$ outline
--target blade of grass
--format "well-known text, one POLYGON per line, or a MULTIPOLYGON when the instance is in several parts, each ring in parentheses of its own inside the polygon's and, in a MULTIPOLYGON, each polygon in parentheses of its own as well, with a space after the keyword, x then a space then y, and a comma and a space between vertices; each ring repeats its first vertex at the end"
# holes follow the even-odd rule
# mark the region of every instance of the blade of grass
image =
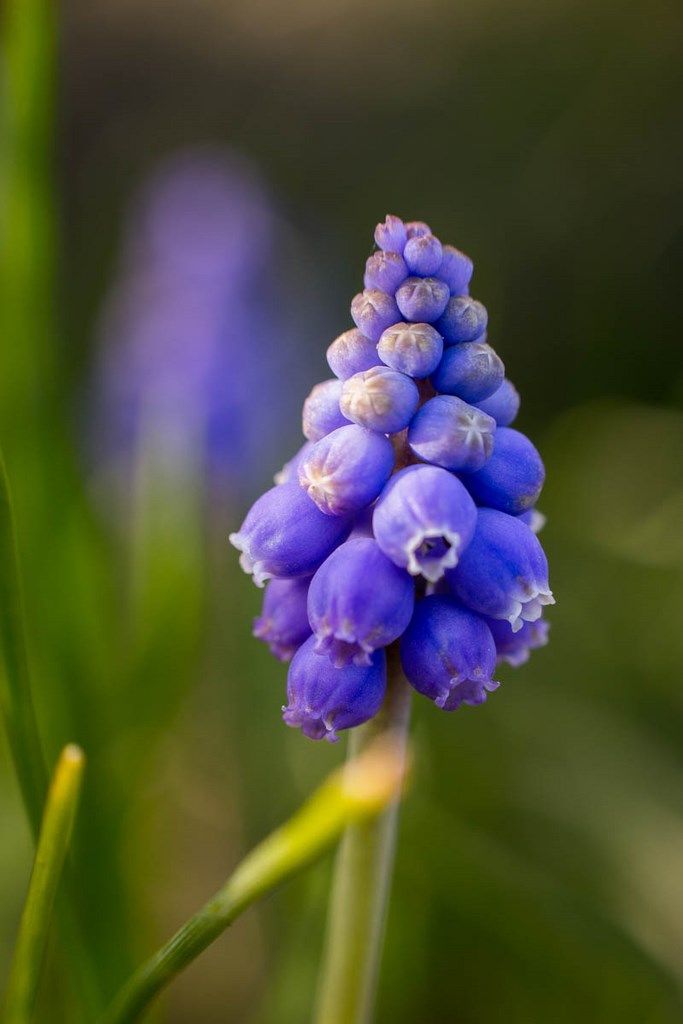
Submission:
POLYGON ((63 750, 56 767, 48 793, 28 892, 20 923, 19 932, 8 984, 5 1008, 5 1024, 27 1024, 31 1021, 40 979, 54 902, 70 839, 80 791, 85 759, 81 748, 70 744, 63 750))
POLYGON ((47 786, 47 777, 31 693, 25 633, 23 606, 11 497, 3 458, 0 450, 0 589, 0 654, 4 668, 0 673, 0 702, 8 738, 26 811, 34 836, 38 835, 47 786))
POLYGON ((127 1024, 138 1019, 161 989, 186 967, 250 905, 317 858, 335 842, 349 824, 373 818, 399 795, 404 778, 405 759, 402 745, 387 735, 367 749, 362 756, 333 773, 292 817, 248 854, 222 889, 127 981, 99 1024, 127 1024))

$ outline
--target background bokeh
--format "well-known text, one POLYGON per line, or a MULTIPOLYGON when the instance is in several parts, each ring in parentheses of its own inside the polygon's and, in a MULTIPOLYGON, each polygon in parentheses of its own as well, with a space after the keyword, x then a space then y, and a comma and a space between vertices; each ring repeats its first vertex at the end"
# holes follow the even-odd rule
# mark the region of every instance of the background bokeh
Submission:
MULTIPOLYGON (((546 1021, 670 1024, 681 1019, 683 970, 683 687, 683 364, 680 345, 681 217, 681 19, 676 5, 662 0, 449 3, 444 0, 231 1, 72 0, 62 8, 55 183, 59 195, 58 321, 38 346, 5 336, 0 357, 3 442, 15 493, 32 665, 42 733, 51 758, 66 739, 82 742, 89 754, 88 779, 77 839, 80 903, 106 991, 215 890, 249 846, 290 813, 344 751, 312 744, 280 723, 285 672, 249 634, 260 595, 239 569, 225 538, 299 441, 298 407, 313 383, 327 376, 324 349, 346 327, 376 222, 388 212, 423 220, 475 259, 473 293, 489 307, 492 339, 524 399, 519 424, 538 443, 547 465, 545 545, 555 594, 550 645, 518 671, 502 670, 502 688, 484 707, 450 716, 415 700, 416 780, 405 803, 377 1021, 444 1024, 546 1021), (163 346, 165 331, 186 377, 200 348, 211 378, 227 382, 194 405, 225 403, 216 461, 185 424, 187 392, 166 401, 163 417, 117 434, 102 380, 114 349, 132 332, 163 346), (219 161, 239 212, 225 214, 226 234, 246 202, 264 212, 256 263, 249 231, 239 230, 222 288, 182 259, 220 245, 221 215, 182 223, 179 262, 169 269, 144 231, 151 185, 176 161, 219 161)), ((174 1024, 300 1024, 309 1013, 320 950, 330 858, 243 918, 172 987, 157 1016, 174 1024)), ((0 742, 0 983, 12 943, 30 862, 30 842, 3 738, 0 742)), ((43 1020, 60 1024, 47 984, 43 1020)), ((139 362, 113 359, 121 373, 140 372, 139 362)))

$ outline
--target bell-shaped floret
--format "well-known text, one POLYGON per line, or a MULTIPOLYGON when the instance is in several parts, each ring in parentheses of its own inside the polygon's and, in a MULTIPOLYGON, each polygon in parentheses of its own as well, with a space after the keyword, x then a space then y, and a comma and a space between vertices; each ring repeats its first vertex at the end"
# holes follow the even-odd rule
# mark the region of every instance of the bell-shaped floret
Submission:
POLYGON ((479 505, 497 509, 512 515, 518 515, 534 506, 541 492, 545 477, 545 469, 539 453, 530 440, 523 434, 514 429, 501 427, 496 430, 492 455, 478 472, 463 474, 463 482, 479 505))
POLYGON ((273 487, 260 497, 249 511, 239 531, 230 535, 230 542, 241 552, 240 565, 245 572, 252 575, 257 586, 261 586, 270 578, 289 578, 312 575, 329 554, 348 536, 352 526, 351 518, 330 516, 323 514, 297 483, 287 483, 273 487))
POLYGON ((387 556, 397 565, 406 569, 412 575, 421 575, 430 582, 437 582, 447 569, 454 567, 472 538, 477 517, 473 501, 459 480, 444 469, 431 466, 410 466, 396 474, 390 481, 377 502, 373 515, 373 529, 377 542, 387 556))
POLYGON ((491 632, 483 618, 462 607, 453 597, 429 596, 417 603, 411 623, 401 641, 400 649, 401 663, 407 679, 416 690, 431 699, 438 707, 449 711, 456 710, 463 704, 474 706, 484 702, 488 694, 498 687, 498 682, 492 679, 496 663, 496 648, 491 632))
POLYGON ((283 719, 287 725, 298 728, 309 738, 317 740, 324 739, 334 743, 338 738, 338 732, 362 724, 372 718, 380 710, 386 691, 386 660, 384 651, 377 651, 372 655, 370 664, 360 666, 352 664, 336 669, 330 659, 315 653, 315 637, 311 637, 299 648, 290 665, 287 683, 288 704, 283 708, 283 719))
POLYGON ((405 570, 399 568, 385 556, 374 539, 357 537, 348 540, 333 552, 318 570, 312 580, 308 596, 308 618, 316 638, 316 651, 329 657, 337 667, 353 662, 358 665, 369 664, 374 651, 393 642, 403 633, 411 619, 414 601, 414 581, 405 570))
POLYGON ((448 572, 447 579, 452 592, 468 607, 482 615, 507 620, 514 632, 518 632, 525 621, 534 622, 541 617, 544 606, 555 603, 549 586, 547 559, 538 539, 526 525, 517 518, 496 510, 485 508, 478 511, 475 534, 462 555, 457 566, 448 572))
POLYGON ((265 591, 261 615, 253 620, 253 635, 267 643, 274 656, 282 661, 289 661, 301 645, 312 634, 307 613, 307 599, 310 580, 306 578, 274 579, 269 582, 265 591))

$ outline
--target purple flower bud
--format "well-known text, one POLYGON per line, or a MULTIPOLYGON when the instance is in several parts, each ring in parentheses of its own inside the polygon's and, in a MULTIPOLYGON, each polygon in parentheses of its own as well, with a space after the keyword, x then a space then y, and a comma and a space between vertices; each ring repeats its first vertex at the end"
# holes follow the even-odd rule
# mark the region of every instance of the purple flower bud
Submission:
POLYGON ((555 603, 548 585, 548 570, 546 557, 538 540, 528 527, 518 519, 495 509, 479 509, 474 537, 462 555, 457 566, 446 574, 448 582, 455 595, 468 607, 480 614, 497 619, 507 619, 514 632, 519 632, 524 621, 534 622, 541 617, 543 606, 555 603))
POLYGON ((438 277, 447 284, 452 296, 464 296, 468 294, 469 285, 473 272, 473 264, 471 259, 452 245, 444 245, 443 250, 443 259, 438 271, 438 277))
POLYGON ((371 340, 376 342, 386 328, 400 319, 397 304, 393 297, 377 289, 370 289, 357 294, 351 302, 351 314, 355 324, 362 333, 371 340))
POLYGON ((395 458, 392 443, 384 436, 364 429, 356 425, 348 425, 332 432, 313 445, 299 467, 299 483, 323 513, 333 516, 344 516, 357 512, 375 500, 387 482, 393 469, 395 458))
POLYGON ((433 234, 428 224, 422 221, 415 220, 406 223, 405 226, 408 240, 409 239, 433 234))
POLYGON ((495 421, 480 410, 455 397, 442 395, 428 400, 415 415, 410 425, 408 433, 408 443, 413 452, 422 460, 450 470, 473 471, 480 469, 492 453, 494 444, 495 421))
POLYGON ((537 534, 543 529, 547 521, 547 517, 539 510, 535 508, 525 511, 517 517, 531 529, 533 533, 537 534))
POLYGON ((407 375, 420 379, 428 376, 437 368, 443 353, 443 340, 436 330, 430 325, 426 323, 411 324, 399 322, 383 332, 377 347, 377 351, 383 362, 388 366, 407 375))
POLYGON ((267 643, 274 656, 282 661, 289 661, 301 645, 312 633, 307 614, 307 598, 310 580, 306 578, 271 580, 265 591, 261 615, 253 620, 253 635, 267 643))
POLYGON ((520 397, 517 390, 510 380, 504 379, 500 387, 487 398, 476 403, 479 408, 493 418, 499 427, 507 427, 514 421, 518 413, 520 405, 520 397))
POLYGON ((338 739, 337 732, 359 725, 372 718, 380 710, 386 691, 386 659, 383 651, 378 651, 372 656, 370 665, 347 665, 342 668, 335 668, 330 660, 317 654, 314 649, 315 638, 311 637, 299 648, 290 665, 287 683, 288 705, 283 708, 283 719, 287 725, 300 728, 305 735, 314 740, 324 739, 333 742, 338 739))
POLYGON ((384 251, 374 252, 367 260, 364 281, 364 289, 375 290, 380 290, 388 294, 393 295, 398 287, 408 276, 408 269, 402 256, 398 252, 384 251))
POLYGON ((381 250, 402 253, 408 238, 406 227, 401 219, 393 215, 387 215, 384 222, 377 224, 374 234, 374 238, 376 243, 381 250))
POLYGON ((284 578, 312 575, 329 554, 348 536, 352 525, 350 519, 328 516, 320 511, 298 484, 288 483, 273 487, 258 499, 247 514, 239 531, 230 535, 230 542, 241 552, 240 565, 245 572, 252 575, 257 586, 262 586, 271 577, 284 578))
POLYGON ((440 240, 431 234, 411 236, 404 249, 404 259, 409 271, 414 275, 427 277, 436 274, 441 265, 443 257, 443 250, 440 240))
POLYGON ((463 704, 474 706, 485 702, 488 693, 497 689, 499 683, 492 678, 496 662, 496 649, 490 629, 484 620, 458 604, 452 597, 428 596, 417 604, 411 624, 402 639, 400 650, 402 666, 408 680, 415 689, 429 698, 439 707, 449 711, 456 710, 463 704))
POLYGON ((315 385, 304 402, 302 417, 302 427, 304 435, 309 441, 317 441, 332 431, 348 423, 341 411, 339 405, 342 389, 342 382, 336 379, 330 379, 315 385))
POLYGON ((395 433, 405 429, 419 406, 419 392, 414 382, 403 374, 384 366, 377 366, 361 373, 356 374, 343 383, 340 407, 346 418, 368 429, 384 433, 395 433))
POLYGON ((313 442, 307 440, 290 460, 289 459, 274 476, 274 483, 278 485, 298 481, 298 470, 301 463, 312 447, 313 442))
POLYGON ((476 341, 486 330, 488 319, 488 314, 482 303, 468 296, 454 296, 449 301, 441 317, 436 325, 447 344, 476 341))
POLYGON ((463 475, 463 481, 477 503, 517 516, 534 505, 541 492, 545 476, 544 466, 538 451, 526 436, 514 429, 501 427, 496 430, 493 452, 487 463, 476 472, 463 475))
POLYGON ((500 386, 504 377, 504 364, 492 347, 484 343, 464 343, 451 346, 445 349, 442 360, 430 380, 437 391, 456 396, 470 403, 477 403, 493 394, 500 386))
POLYGON ((373 516, 373 528, 377 542, 386 555, 397 565, 408 570, 411 575, 421 575, 430 582, 438 581, 446 570, 456 565, 461 554, 471 540, 476 522, 476 509, 468 493, 458 479, 443 469, 429 466, 410 466, 396 474, 391 480, 378 500, 373 516))
MULTIPOLYGON (((399 288, 396 293, 396 303, 401 314, 406 320, 414 322, 431 322, 437 320, 445 310, 449 297, 449 288, 444 282, 433 277, 409 277, 399 288)), ((399 321, 398 315, 393 322, 399 321)))
POLYGON ((518 667, 528 661, 531 651, 547 644, 550 625, 547 621, 540 619, 534 622, 524 622, 518 632, 513 632, 512 628, 506 620, 486 619, 487 623, 492 633, 495 644, 499 662, 505 661, 514 667, 518 667))
POLYGON ((413 610, 415 585, 411 577, 387 558, 372 537, 350 539, 336 549, 317 571, 311 584, 308 600, 308 617, 316 638, 315 651, 328 656, 337 668, 351 662, 357 665, 370 665, 372 652, 397 640, 410 622, 413 610))
POLYGON ((336 377, 343 381, 357 373, 368 369, 381 363, 376 344, 362 334, 358 329, 354 328, 341 334, 327 349, 327 358, 328 364, 336 377))

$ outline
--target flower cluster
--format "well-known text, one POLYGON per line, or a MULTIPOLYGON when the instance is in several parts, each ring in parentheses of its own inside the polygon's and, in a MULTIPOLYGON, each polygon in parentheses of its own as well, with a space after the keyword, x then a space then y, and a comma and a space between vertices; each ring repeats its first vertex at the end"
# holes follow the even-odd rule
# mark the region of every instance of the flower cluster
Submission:
POLYGON ((497 662, 523 663, 531 650, 546 642, 547 625, 541 618, 545 606, 553 603, 545 555, 536 534, 543 517, 534 509, 545 477, 541 457, 526 436, 511 427, 519 408, 519 396, 487 338, 487 309, 468 294, 473 262, 456 248, 441 243, 426 224, 389 216, 374 231, 378 249, 367 259, 363 291, 354 297, 350 310, 355 326, 332 342, 326 355, 334 377, 315 386, 303 406, 304 445, 276 477, 276 485, 257 501, 231 541, 241 553, 241 564, 259 586, 270 580, 254 631, 280 660, 291 660, 284 720, 313 738, 336 739, 338 731, 366 722, 381 707, 386 687, 385 647, 399 640, 402 667, 411 685, 445 710, 482 703, 499 684, 493 678, 497 662))

